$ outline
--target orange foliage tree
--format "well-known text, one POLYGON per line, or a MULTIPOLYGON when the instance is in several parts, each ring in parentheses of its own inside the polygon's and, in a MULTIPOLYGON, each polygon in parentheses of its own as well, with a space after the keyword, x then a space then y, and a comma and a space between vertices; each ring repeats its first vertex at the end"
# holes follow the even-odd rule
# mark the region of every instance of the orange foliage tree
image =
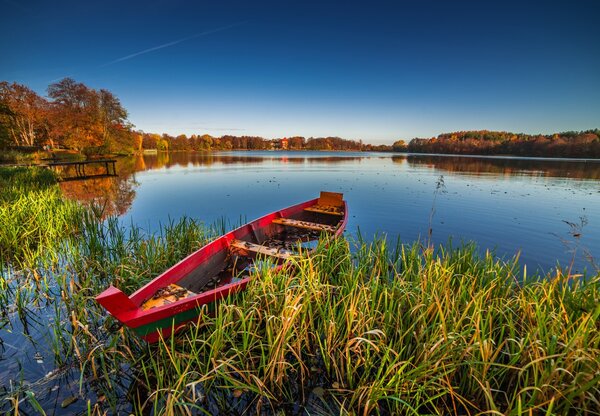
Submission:
POLYGON ((422 153, 470 154, 491 155, 545 156, 550 157, 587 157, 596 158, 600 157, 600 129, 584 131, 556 133, 552 135, 532 135, 482 130, 483 131, 465 131, 442 134, 436 138, 426 139, 412 139, 408 145, 409 152, 422 153))
POLYGON ((48 135, 48 125, 47 121, 48 105, 47 101, 32 90, 25 86, 16 83, 0 82, 0 121, 14 146, 25 146, 29 147, 38 146, 44 143, 48 135))

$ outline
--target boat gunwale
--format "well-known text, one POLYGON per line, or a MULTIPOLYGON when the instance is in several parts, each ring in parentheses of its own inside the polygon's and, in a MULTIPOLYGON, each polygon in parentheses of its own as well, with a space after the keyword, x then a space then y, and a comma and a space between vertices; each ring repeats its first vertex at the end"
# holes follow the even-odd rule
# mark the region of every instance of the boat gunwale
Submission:
MULTIPOLYGON (((114 317, 130 328, 136 328, 160 319, 167 318, 176 314, 214 302, 224 298, 233 293, 243 290, 250 280, 250 276, 235 282, 226 284, 205 292, 194 295, 170 304, 160 306, 146 310, 141 309, 142 303, 148 298, 147 294, 164 286, 162 280, 168 280, 171 274, 175 273, 203 251, 207 251, 216 246, 220 246, 218 250, 211 252, 211 255, 222 250, 228 250, 231 241, 245 237, 258 227, 255 226, 259 224, 261 228, 270 225, 275 218, 285 218, 317 203, 320 198, 315 198, 265 215, 243 225, 217 238, 191 253, 127 297, 135 304, 135 308, 115 312, 114 317)), ((342 220, 337 225, 333 236, 337 237, 343 233, 348 220, 348 207, 346 201, 343 201, 344 213, 342 220)), ((278 271, 285 266, 285 261, 276 267, 278 271)), ((175 283, 184 278, 184 275, 170 283, 175 283)), ((314 252, 314 248, 308 252, 314 252)), ((201 266, 201 262, 196 267, 201 266)))

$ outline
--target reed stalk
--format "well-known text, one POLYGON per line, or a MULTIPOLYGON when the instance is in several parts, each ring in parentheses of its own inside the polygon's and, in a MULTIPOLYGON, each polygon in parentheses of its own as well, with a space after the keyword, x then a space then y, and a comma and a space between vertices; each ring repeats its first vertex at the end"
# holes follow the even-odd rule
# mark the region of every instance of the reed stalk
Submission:
MULTIPOLYGON (((203 311, 196 322, 177 336, 150 346, 119 325, 94 302, 94 296, 112 283, 129 293, 224 231, 225 222, 211 228, 190 218, 167 222, 157 233, 149 234, 135 225, 125 226, 114 217, 103 221, 97 208, 65 208, 70 203, 54 193, 51 180, 30 178, 26 173, 23 182, 31 180, 30 195, 40 192, 56 201, 36 208, 38 219, 60 206, 67 226, 36 224, 45 232, 2 234, 3 264, 0 282, 0 307, 6 328, 17 328, 20 321, 32 322, 41 312, 52 317, 41 336, 51 350, 55 370, 36 382, 23 383, 13 376, 11 387, 0 396, 0 409, 5 412, 34 411, 49 404, 43 397, 48 381, 66 373, 76 380, 80 411, 95 414, 129 412, 136 414, 294 413, 341 414, 600 414, 600 275, 581 276, 559 269, 547 275, 524 275, 516 258, 505 261, 472 245, 389 244, 383 237, 371 241, 323 240, 313 256, 296 259, 291 267, 278 271, 265 267, 258 268, 242 296, 221 302, 213 316, 203 311), (54 240, 45 250, 50 261, 32 261, 40 256, 39 243, 54 240), (17 251, 12 241, 33 241, 27 250, 17 251)), ((2 203, 12 209, 22 201, 11 184, 2 203)), ((2 217, 13 222, 12 212, 2 217)))

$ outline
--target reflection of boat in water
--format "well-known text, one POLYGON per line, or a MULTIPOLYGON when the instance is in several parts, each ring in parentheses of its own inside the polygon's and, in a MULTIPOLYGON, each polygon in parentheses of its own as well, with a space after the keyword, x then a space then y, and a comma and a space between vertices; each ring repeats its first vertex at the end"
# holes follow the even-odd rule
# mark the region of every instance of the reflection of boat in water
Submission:
POLYGON ((319 198, 307 201, 269 214, 234 230, 222 236, 193 253, 129 296, 112 286, 96 297, 97 301, 122 323, 150 342, 156 342, 161 336, 166 337, 199 315, 201 309, 205 304, 208 312, 214 311, 217 301, 244 289, 249 282, 251 270, 261 265, 260 259, 270 259, 272 266, 280 269, 289 258, 314 249, 314 243, 323 235, 339 236, 343 231, 347 222, 347 207, 342 195, 338 193, 322 192, 319 198))

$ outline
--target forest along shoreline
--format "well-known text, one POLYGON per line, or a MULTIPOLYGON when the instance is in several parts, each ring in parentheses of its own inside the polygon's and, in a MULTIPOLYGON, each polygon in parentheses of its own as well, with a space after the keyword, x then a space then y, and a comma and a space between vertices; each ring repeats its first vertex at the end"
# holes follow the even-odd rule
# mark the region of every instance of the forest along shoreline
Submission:
POLYGON ((105 89, 93 89, 71 78, 65 78, 47 86, 47 98, 40 95, 26 85, 0 81, 0 163, 13 163, 39 161, 48 158, 75 157, 97 157, 101 155, 128 155, 147 151, 293 150, 364 151, 392 151, 396 152, 547 157, 600 158, 600 129, 595 129, 548 134, 529 134, 482 130, 444 133, 432 138, 398 138, 391 144, 369 144, 360 139, 349 140, 338 137, 311 137, 295 136, 272 138, 248 135, 241 136, 225 135, 218 137, 200 132, 191 135, 181 134, 174 136, 137 130, 128 118, 128 112, 116 95, 105 89))
POLYGON ((23 346, 0 360, 1 383, 10 387, 0 392, 0 408, 4 412, 53 411, 57 414, 178 411, 191 406, 210 413, 241 412, 249 408, 273 414, 290 411, 327 409, 330 413, 400 413, 409 409, 416 413, 473 413, 493 410, 498 412, 599 413, 600 379, 600 274, 583 277, 560 269, 518 281, 519 266, 516 260, 502 261, 488 253, 479 255, 473 243, 454 248, 416 243, 393 246, 381 238, 370 242, 335 239, 319 246, 315 255, 298 261, 294 271, 257 270, 246 291, 234 301, 221 303, 214 317, 202 312, 199 321, 179 336, 150 347, 105 313, 93 298, 112 283, 128 294, 224 231, 222 226, 206 227, 195 219, 183 218, 163 226, 157 233, 148 236, 136 226, 123 228, 114 217, 103 219, 99 207, 81 205, 62 196, 54 173, 40 168, 0 168, 0 251, 1 257, 0 336, 4 343, 23 346))

